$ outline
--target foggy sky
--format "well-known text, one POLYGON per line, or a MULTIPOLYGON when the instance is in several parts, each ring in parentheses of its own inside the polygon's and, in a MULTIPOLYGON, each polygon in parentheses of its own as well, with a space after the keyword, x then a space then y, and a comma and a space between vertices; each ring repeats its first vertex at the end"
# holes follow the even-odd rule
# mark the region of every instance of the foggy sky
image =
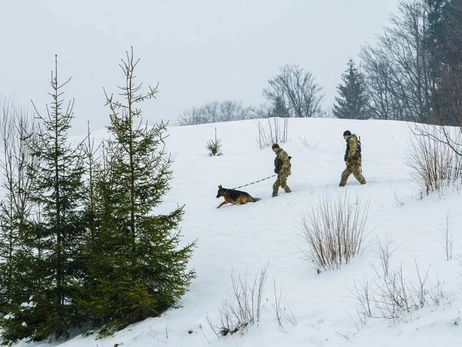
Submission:
POLYGON ((390 12, 397 13, 398 0, 136 0, 127 1, 114 0, 1 0, 0 5, 1 54, 0 95, 32 110, 31 99, 41 112, 46 112, 46 103, 50 103, 50 73, 54 66, 54 55, 58 54, 60 79, 73 78, 65 90, 65 98, 75 98, 73 129, 70 134, 85 134, 88 120, 92 129, 99 129, 108 124, 108 115, 103 88, 109 93, 117 93, 117 85, 124 85, 124 77, 118 64, 132 45, 136 56, 141 59, 136 72, 139 82, 153 86, 159 83, 158 98, 143 105, 144 118, 151 122, 167 120, 174 124, 182 111, 213 101, 232 100, 241 101, 246 105, 258 106, 263 103, 262 90, 283 64, 297 64, 311 73, 326 94, 324 108, 330 108, 349 58, 357 59, 361 45, 374 42, 376 35, 383 33, 383 27, 389 25, 390 12))

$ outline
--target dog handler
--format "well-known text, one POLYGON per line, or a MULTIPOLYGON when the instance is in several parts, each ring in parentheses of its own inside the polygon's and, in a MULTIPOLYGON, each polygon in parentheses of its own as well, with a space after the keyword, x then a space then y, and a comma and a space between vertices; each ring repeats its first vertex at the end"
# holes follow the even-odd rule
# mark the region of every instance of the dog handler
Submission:
POLYGON ((339 185, 340 187, 344 187, 346 184, 349 176, 353 173, 354 176, 362 185, 367 183, 364 177, 361 172, 361 168, 362 162, 360 144, 356 135, 357 134, 352 134, 348 129, 342 134, 347 144, 344 159, 346 166, 345 170, 341 173, 341 179, 339 185))
POLYGON ((276 156, 274 162, 275 167, 274 171, 277 175, 277 178, 273 185, 272 197, 276 197, 278 195, 279 187, 282 187, 286 193, 290 193, 291 191, 287 184, 287 179, 290 174, 291 176, 291 167, 290 158, 286 152, 276 143, 272 145, 272 149, 276 156))

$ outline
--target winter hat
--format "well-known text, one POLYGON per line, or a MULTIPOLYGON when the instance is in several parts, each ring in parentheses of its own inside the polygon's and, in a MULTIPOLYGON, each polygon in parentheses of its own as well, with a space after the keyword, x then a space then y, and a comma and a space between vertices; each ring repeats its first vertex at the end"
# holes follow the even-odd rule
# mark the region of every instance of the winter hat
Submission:
POLYGON ((275 142, 272 146, 272 149, 279 148, 280 148, 278 144, 276 143, 275 142))
POLYGON ((351 134, 352 133, 348 130, 346 130, 345 132, 344 130, 343 136, 350 136, 351 134))

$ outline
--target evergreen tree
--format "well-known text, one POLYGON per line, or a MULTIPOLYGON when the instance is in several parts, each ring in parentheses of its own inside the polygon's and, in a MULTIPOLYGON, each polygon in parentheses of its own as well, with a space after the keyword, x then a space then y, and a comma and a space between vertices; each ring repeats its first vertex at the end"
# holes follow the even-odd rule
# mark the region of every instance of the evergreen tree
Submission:
POLYGON ((85 187, 85 193, 83 217, 88 228, 88 236, 92 239, 96 232, 98 223, 96 213, 97 196, 96 191, 96 176, 99 165, 97 155, 100 149, 101 145, 95 145, 95 139, 91 137, 90 127, 88 123, 88 131, 85 144, 83 142, 83 151, 85 158, 85 171, 88 178, 85 187))
POLYGON ((338 86, 337 88, 339 96, 335 98, 336 104, 334 104, 333 113, 336 118, 356 119, 366 119, 370 118, 368 111, 368 101, 365 81, 363 75, 356 69, 354 62, 350 59, 348 62, 348 68, 342 75, 343 83, 338 86))
POLYGON ((47 108, 47 113, 44 117, 35 108, 39 122, 40 128, 36 134, 29 137, 29 146, 36 165, 28 166, 28 174, 31 180, 28 198, 32 205, 30 215, 25 222, 26 229, 23 245, 30 252, 21 258, 21 268, 16 269, 27 278, 28 284, 19 305, 12 311, 12 317, 4 327, 8 338, 21 338, 28 337, 38 341, 53 335, 57 337, 65 335, 78 321, 74 303, 82 268, 79 264, 78 247, 85 233, 85 227, 82 222, 80 209, 82 204, 83 190, 82 176, 84 172, 81 153, 68 143, 68 132, 73 115, 73 100, 68 102, 65 110, 62 90, 69 80, 62 84, 58 80, 57 58, 55 56, 55 69, 51 79, 52 92, 50 94, 52 98, 51 106, 47 108))
POLYGON ((429 56, 429 64, 435 79, 437 80, 442 73, 443 63, 446 63, 445 52, 444 45, 445 35, 444 31, 445 23, 445 14, 451 0, 425 0, 427 14, 428 26, 425 43, 429 56))
POLYGON ((462 96, 462 0, 425 0, 427 7, 428 31, 425 43, 429 54, 429 62, 433 76, 434 81, 433 90, 433 109, 435 121, 445 125, 462 125, 462 107, 460 103, 462 96))
POLYGON ((188 288, 196 273, 187 270, 187 265, 192 253, 194 242, 180 248, 180 235, 179 224, 183 215, 183 207, 179 207, 167 215, 155 215, 153 210, 162 203, 162 198, 168 190, 172 172, 170 168, 172 161, 165 151, 164 144, 166 125, 162 122, 151 127, 143 123, 139 104, 156 96, 157 88, 150 88, 147 94, 141 94, 142 85, 135 83, 134 70, 140 60, 134 60, 132 49, 120 65, 125 76, 125 84, 120 88, 123 101, 116 101, 112 95, 107 97, 107 104, 111 110, 109 131, 112 137, 103 144, 103 160, 96 173, 95 180, 95 192, 98 198, 95 208, 97 228, 86 244, 85 252, 88 275, 84 286, 86 291, 78 302, 96 327, 103 328, 102 333, 110 332, 151 316, 156 316, 175 304, 188 288))
MULTIPOLYGON (((1 106, 0 123, 0 146, 3 156, 0 160, 1 174, 1 185, 5 193, 4 200, 0 202, 0 311, 7 314, 13 311, 22 303, 30 283, 27 276, 21 269, 27 256, 32 251, 23 244, 25 232, 25 221, 29 214, 30 208, 30 203, 28 196, 31 181, 26 172, 27 165, 34 165, 30 153, 25 143, 26 134, 31 132, 33 128, 33 123, 30 117, 20 111, 10 103, 1 106)), ((2 335, 5 340, 9 340, 8 331, 4 331, 2 335)), ((1 326, 8 325, 8 318, 1 321, 1 326)), ((12 321, 12 325, 17 324, 12 321)))
POLYGON ((273 103, 271 111, 271 117, 280 117, 285 118, 290 116, 289 110, 286 105, 286 103, 283 97, 277 96, 273 101, 273 103))
POLYGON ((318 117, 321 113, 321 104, 324 97, 322 89, 316 81, 311 72, 304 71, 299 65, 286 65, 281 67, 279 73, 274 77, 268 81, 269 86, 263 89, 263 96, 270 102, 273 107, 276 106, 284 105, 289 113, 289 117, 318 117), (280 102, 282 98, 283 103, 280 102))

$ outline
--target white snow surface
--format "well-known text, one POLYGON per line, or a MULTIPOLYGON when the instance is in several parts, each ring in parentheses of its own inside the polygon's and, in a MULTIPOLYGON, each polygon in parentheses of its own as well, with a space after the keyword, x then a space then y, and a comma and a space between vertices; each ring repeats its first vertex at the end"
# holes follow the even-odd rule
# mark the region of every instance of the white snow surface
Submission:
MULTIPOLYGON (((270 147, 259 149, 257 120, 168 128, 167 148, 174 158, 171 189, 155 213, 165 213, 184 203, 186 212, 181 225, 184 243, 198 240, 190 265, 197 273, 197 277, 176 308, 170 309, 161 315, 130 326, 110 337, 99 339, 94 335, 73 337, 66 341, 18 342, 17 347, 61 346, 126 347, 170 346, 181 347, 230 346, 250 347, 261 346, 304 346, 406 347, 461 346, 462 330, 460 319, 462 270, 458 257, 462 254, 462 199, 457 189, 422 197, 405 161, 413 125, 403 122, 370 120, 364 121, 329 119, 289 119, 288 142, 279 144, 292 158, 292 174, 287 181, 293 193, 271 197, 273 177, 239 189, 263 200, 243 205, 226 205, 216 210, 223 198, 216 198, 218 184, 232 189, 273 175, 274 154, 270 147), (323 197, 334 199, 345 194, 352 199, 359 198, 362 206, 369 205, 365 240, 361 254, 338 269, 318 272, 301 251, 308 248, 302 237, 304 219, 323 197), (373 304, 372 309, 378 318, 359 319, 353 287, 367 281, 381 283, 379 278, 381 266, 377 243, 389 244, 391 249, 390 272, 402 269, 403 277, 411 287, 419 284, 417 267, 422 278, 426 275, 427 301, 424 306, 396 320, 382 318, 373 304), (245 279, 250 285, 266 266, 267 274, 260 321, 241 332, 223 337, 216 335, 208 322, 219 327, 224 299, 230 302, 233 291, 231 277, 245 279), (362 138, 363 172, 368 184, 362 186, 351 176, 345 189, 337 187, 344 164, 343 159, 345 144, 342 134, 347 128, 362 138), (222 141, 223 156, 210 157, 205 147, 208 140, 214 138, 215 130, 222 141), (276 318, 274 286, 280 295, 281 310, 293 313, 293 322, 283 319, 281 329, 276 318), (454 240, 452 260, 446 259, 444 230, 448 230, 454 240), (441 298, 438 306, 431 297, 441 298)), ((95 133, 96 138, 105 138, 105 129, 95 133)))

